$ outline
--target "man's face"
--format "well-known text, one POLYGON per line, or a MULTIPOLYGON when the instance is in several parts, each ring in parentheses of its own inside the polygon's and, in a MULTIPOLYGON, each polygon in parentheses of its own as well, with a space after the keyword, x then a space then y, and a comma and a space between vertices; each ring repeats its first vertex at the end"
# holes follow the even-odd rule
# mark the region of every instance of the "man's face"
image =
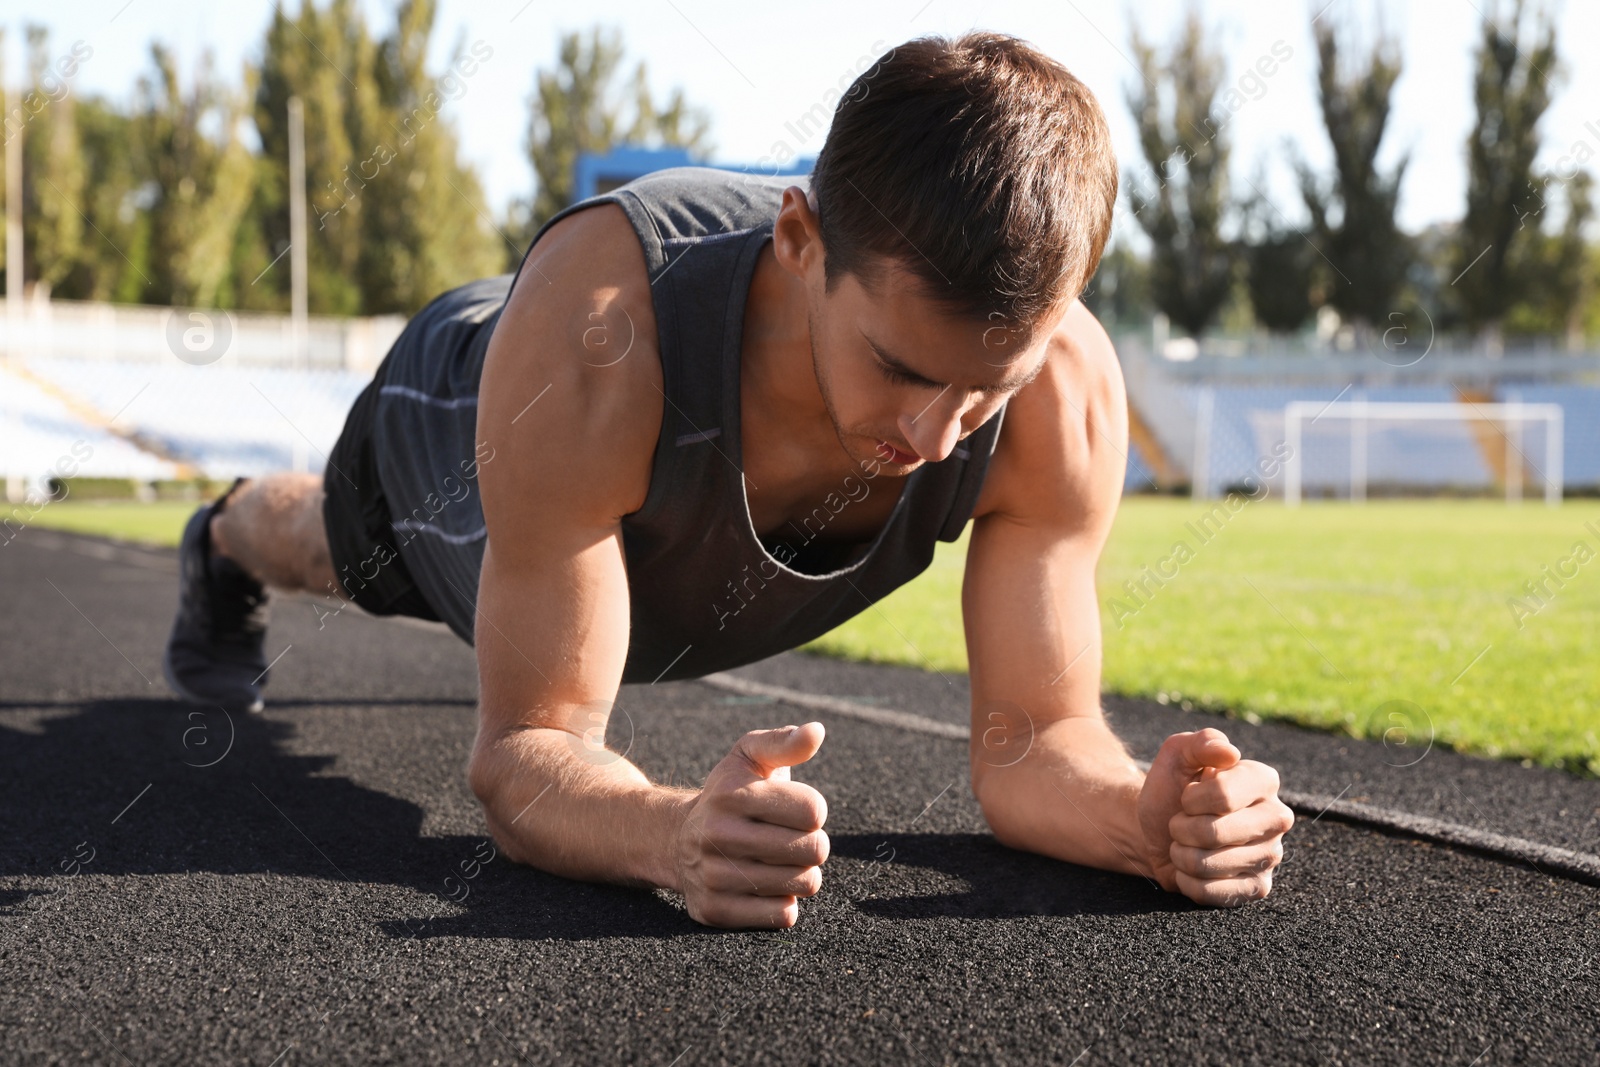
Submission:
POLYGON ((922 463, 945 460, 958 442, 986 421, 1008 397, 1041 370, 1050 329, 1034 329, 950 314, 923 292, 913 274, 888 263, 870 288, 854 275, 840 276, 831 293, 825 291, 819 274, 815 285, 808 284, 811 351, 818 385, 842 446, 858 464, 880 463, 885 473, 906 474, 922 463))
POLYGON ((868 281, 850 273, 839 277, 830 293, 826 285, 824 252, 814 198, 791 186, 786 190, 774 230, 774 251, 780 265, 803 285, 813 367, 818 388, 841 445, 859 465, 895 475, 908 474, 919 465, 948 458, 956 444, 992 416, 1004 401, 1043 370, 1048 343, 1071 302, 1066 300, 1032 325, 954 315, 931 297, 904 264, 884 259, 868 281))

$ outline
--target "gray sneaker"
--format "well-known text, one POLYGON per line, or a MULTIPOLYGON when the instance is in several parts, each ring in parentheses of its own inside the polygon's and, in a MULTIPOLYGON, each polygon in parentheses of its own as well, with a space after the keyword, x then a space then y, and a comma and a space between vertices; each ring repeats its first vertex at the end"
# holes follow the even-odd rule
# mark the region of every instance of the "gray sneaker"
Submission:
POLYGON ((211 518, 223 510, 228 494, 197 511, 187 524, 180 546, 180 583, 178 611, 163 660, 164 674, 173 691, 188 701, 221 707, 227 710, 257 712, 263 709, 261 691, 268 677, 263 643, 270 610, 266 589, 234 561, 212 553, 209 530, 211 518))

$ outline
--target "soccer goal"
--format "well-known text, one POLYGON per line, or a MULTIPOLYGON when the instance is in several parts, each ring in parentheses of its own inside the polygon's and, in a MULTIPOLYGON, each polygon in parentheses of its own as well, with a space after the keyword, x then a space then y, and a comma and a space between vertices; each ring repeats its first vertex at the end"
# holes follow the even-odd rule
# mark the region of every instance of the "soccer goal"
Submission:
POLYGON ((1487 484, 1502 484, 1507 502, 1521 501, 1526 483, 1542 481, 1545 504, 1556 507, 1562 500, 1563 408, 1552 403, 1388 402, 1355 400, 1329 403, 1294 401, 1284 407, 1285 441, 1288 447, 1284 476, 1284 501, 1291 507, 1299 504, 1308 486, 1335 493, 1346 482, 1350 500, 1365 500, 1372 484, 1421 491, 1446 491, 1487 484))

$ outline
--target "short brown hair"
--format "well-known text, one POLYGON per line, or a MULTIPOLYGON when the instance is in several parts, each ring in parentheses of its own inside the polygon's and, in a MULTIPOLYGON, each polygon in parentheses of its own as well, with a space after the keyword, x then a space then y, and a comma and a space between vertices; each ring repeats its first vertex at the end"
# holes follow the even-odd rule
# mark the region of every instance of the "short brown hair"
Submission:
POLYGON ((870 288, 881 274, 884 256, 911 271, 929 297, 958 314, 999 318, 1027 329, 1065 296, 1077 296, 1094 273, 1108 236, 1119 180, 1105 117, 1091 92, 1068 69, 1015 36, 972 31, 953 40, 940 36, 918 38, 889 51, 861 75, 841 99, 811 177, 820 219, 828 291, 842 274, 853 273, 870 288))

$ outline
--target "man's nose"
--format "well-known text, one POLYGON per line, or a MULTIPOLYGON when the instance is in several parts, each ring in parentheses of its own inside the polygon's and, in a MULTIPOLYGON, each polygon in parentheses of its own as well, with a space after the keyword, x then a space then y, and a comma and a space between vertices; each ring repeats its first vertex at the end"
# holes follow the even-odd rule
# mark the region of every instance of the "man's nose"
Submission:
POLYGON ((914 451, 929 462, 940 462, 950 455, 961 436, 964 417, 977 403, 981 395, 975 391, 962 395, 947 387, 920 412, 901 415, 901 429, 914 451))

